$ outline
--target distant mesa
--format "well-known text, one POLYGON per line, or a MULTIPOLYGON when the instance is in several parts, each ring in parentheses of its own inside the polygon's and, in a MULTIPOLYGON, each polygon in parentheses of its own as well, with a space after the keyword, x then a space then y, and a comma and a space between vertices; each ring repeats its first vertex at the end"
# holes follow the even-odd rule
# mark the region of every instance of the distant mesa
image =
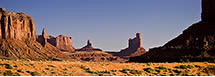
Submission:
POLYGON ((163 46, 151 49, 146 53, 139 57, 134 57, 130 58, 130 61, 139 62, 168 62, 187 61, 206 61, 211 62, 215 61, 215 18, 215 0, 202 0, 202 21, 198 22, 199 23, 194 24, 187 29, 183 31, 183 33, 177 37, 167 43, 163 46))
POLYGON ((97 48, 93 48, 92 44, 89 39, 87 42, 87 45, 80 49, 76 49, 76 51, 102 51, 102 50, 97 48))
POLYGON ((140 33, 136 33, 136 37, 132 39, 130 38, 129 37, 128 44, 128 48, 124 49, 123 49, 119 52, 108 52, 115 56, 119 56, 123 58, 127 58, 137 56, 139 56, 147 52, 145 50, 141 45, 141 34, 140 33))
POLYGON ((49 43, 57 48, 62 51, 66 51, 71 52, 75 51, 75 49, 72 45, 72 37, 68 37, 63 35, 60 35, 56 37, 51 36, 47 36, 46 31, 45 33, 45 29, 43 29, 42 35, 38 35, 37 37, 37 41, 41 43, 41 45, 45 46, 43 45, 48 42, 49 43))

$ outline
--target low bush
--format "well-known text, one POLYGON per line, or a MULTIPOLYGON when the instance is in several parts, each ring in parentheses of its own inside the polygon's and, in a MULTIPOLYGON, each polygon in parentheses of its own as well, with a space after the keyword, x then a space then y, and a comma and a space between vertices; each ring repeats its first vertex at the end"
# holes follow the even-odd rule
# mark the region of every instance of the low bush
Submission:
POLYGON ((142 74, 142 71, 136 70, 131 70, 130 73, 133 74, 142 74))
POLYGON ((189 65, 181 65, 179 66, 175 66, 174 68, 186 69, 190 68, 188 69, 191 69, 195 66, 189 65))
POLYGON ((39 73, 35 71, 36 72, 33 72, 29 73, 33 76, 40 76, 40 74, 39 73))
POLYGON ((5 64, 5 68, 10 69, 12 69, 12 66, 9 64, 5 64))
POLYGON ((11 71, 7 71, 2 74, 5 76, 13 76, 13 72, 11 71))
POLYGON ((150 73, 154 71, 152 68, 144 68, 144 71, 148 72, 149 73, 150 73))

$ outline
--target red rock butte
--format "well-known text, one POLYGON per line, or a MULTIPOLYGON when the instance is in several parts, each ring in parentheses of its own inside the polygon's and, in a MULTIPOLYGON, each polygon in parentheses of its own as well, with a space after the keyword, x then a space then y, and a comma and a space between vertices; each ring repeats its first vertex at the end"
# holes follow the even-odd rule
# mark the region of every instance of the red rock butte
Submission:
POLYGON ((115 56, 118 56, 122 58, 127 58, 137 56, 139 56, 147 52, 145 50, 141 45, 141 34, 140 33, 136 33, 136 37, 132 39, 130 38, 129 37, 128 44, 128 48, 123 49, 119 52, 107 52, 115 56))
POLYGON ((72 44, 72 37, 69 37, 64 35, 60 35, 56 37, 51 36, 47 36, 46 31, 45 33, 45 29, 43 29, 42 34, 43 35, 39 35, 37 36, 37 40, 40 44, 41 42, 41 45, 45 46, 46 43, 49 43, 57 48, 62 51, 66 51, 71 52, 75 51, 75 49, 72 44))
POLYGON ((97 48, 93 48, 92 44, 89 39, 87 42, 87 45, 79 49, 76 49, 76 51, 103 51, 101 49, 97 48))
POLYGON ((0 38, 6 39, 11 38, 9 39, 23 40, 27 40, 25 39, 32 40, 36 40, 36 34, 35 29, 34 22, 31 18, 31 17, 28 16, 24 13, 8 12, 3 8, 0 8, 0 22, 1 20, 0 29, 0 38))

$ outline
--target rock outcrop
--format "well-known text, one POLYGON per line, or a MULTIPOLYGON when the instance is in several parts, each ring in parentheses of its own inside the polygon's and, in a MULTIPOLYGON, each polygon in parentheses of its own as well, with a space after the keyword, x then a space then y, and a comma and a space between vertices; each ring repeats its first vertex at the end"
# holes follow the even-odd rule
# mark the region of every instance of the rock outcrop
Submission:
POLYGON ((3 8, 0 8, 0 38, 5 39, 9 39, 7 38, 18 40, 27 40, 25 39, 32 40, 36 40, 36 36, 34 22, 31 18, 31 17, 28 16, 24 13, 8 12, 3 8))
POLYGON ((164 46, 156 48, 150 49, 149 52, 148 52, 143 55, 139 57, 136 57, 130 58, 130 61, 147 62, 168 62, 185 61, 211 61, 209 62, 215 61, 215 18, 215 1, 213 0, 202 0, 202 21, 198 22, 199 23, 194 24, 187 29, 182 32, 184 33, 180 35, 174 39, 165 44, 164 46))
POLYGON ((89 39, 87 42, 87 45, 80 49, 76 49, 76 51, 102 51, 102 50, 97 48, 93 48, 92 44, 89 39))
POLYGON ((136 33, 136 37, 132 39, 130 37, 128 43, 128 48, 124 49, 119 52, 108 52, 115 56, 119 56, 123 58, 127 58, 137 56, 139 56, 147 52, 145 50, 141 45, 141 34, 140 33, 136 33))
POLYGON ((46 43, 49 43, 57 48, 62 51, 66 51, 71 52, 75 51, 75 49, 72 45, 72 37, 68 37, 63 35, 60 35, 56 37, 51 36, 47 36, 46 32, 45 34, 45 29, 43 29, 42 35, 38 35, 37 37, 37 41, 40 43, 42 43, 40 44, 44 46, 46 43))
POLYGON ((60 51, 56 48, 48 43, 46 43, 46 34, 44 29, 42 37, 43 37, 42 43, 43 41, 42 46, 40 43, 36 42, 36 37, 34 23, 33 19, 25 14, 26 13, 7 12, 4 8, 0 8, 0 58, 7 59, 21 59, 28 60, 26 59, 35 60, 54 60, 65 59, 69 59, 69 57, 65 55, 60 51))
POLYGON ((41 43, 41 44, 44 48, 47 43, 47 35, 44 28, 43 27, 42 35, 37 38, 41 38, 36 40, 39 41, 37 42, 41 43))

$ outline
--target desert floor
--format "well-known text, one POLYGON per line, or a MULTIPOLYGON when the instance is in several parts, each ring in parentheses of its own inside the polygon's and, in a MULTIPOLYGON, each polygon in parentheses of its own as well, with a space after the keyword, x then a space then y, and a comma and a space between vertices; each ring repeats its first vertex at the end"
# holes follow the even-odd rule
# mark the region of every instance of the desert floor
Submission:
POLYGON ((0 58, 0 75, 3 76, 11 75, 20 76, 215 76, 215 63, 200 62, 184 63, 127 63, 107 62, 90 62, 70 61, 31 61, 11 60, 1 60, 0 58))

